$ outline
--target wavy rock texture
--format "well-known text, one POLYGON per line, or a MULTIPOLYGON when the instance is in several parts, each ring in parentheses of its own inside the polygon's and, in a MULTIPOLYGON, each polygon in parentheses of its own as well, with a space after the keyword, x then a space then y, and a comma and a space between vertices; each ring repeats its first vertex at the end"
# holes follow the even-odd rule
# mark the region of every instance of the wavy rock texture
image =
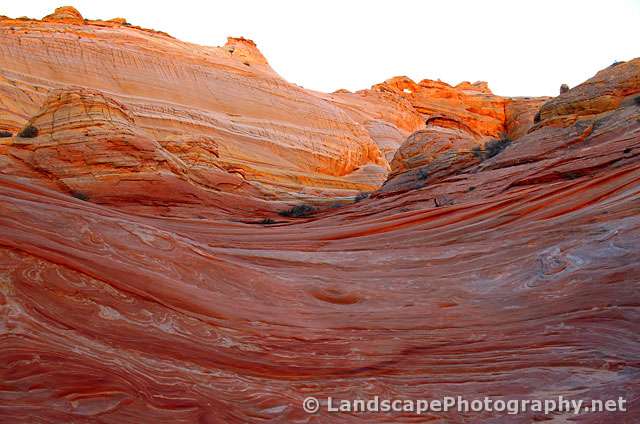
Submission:
POLYGON ((395 77, 373 87, 374 90, 395 92, 407 98, 418 112, 427 117, 434 115, 442 115, 449 118, 455 118, 478 133, 483 135, 496 137, 505 131, 505 113, 504 108, 505 98, 493 95, 490 91, 487 84, 482 82, 471 84, 466 82, 453 87, 443 81, 422 80, 419 84, 406 77, 395 77))
POLYGON ((260 193, 238 176, 225 171, 217 161, 217 144, 204 136, 165 138, 159 142, 151 139, 135 122, 124 105, 98 91, 80 88, 53 90, 41 109, 27 124, 40 130, 35 138, 16 137, 4 146, 5 162, 14 169, 12 175, 43 180, 49 185, 84 200, 157 213, 157 205, 164 205, 165 213, 171 213, 173 203, 202 209, 205 205, 216 207, 212 212, 220 212, 220 203, 242 204, 255 214, 259 200, 247 201, 245 197, 251 195, 257 197, 260 193))
POLYGON ((79 25, 67 9, 60 9, 44 21, 0 19, 0 59, 3 64, 0 76, 0 104, 5 105, 0 116, 0 127, 16 131, 38 111, 51 89, 75 86, 100 90, 126 106, 138 124, 151 138, 178 137, 185 135, 212 137, 218 144, 218 160, 225 169, 241 173, 250 179, 276 186, 278 192, 294 192, 316 186, 329 191, 371 189, 379 185, 384 179, 377 179, 374 185, 353 183, 344 177, 369 163, 387 167, 386 161, 365 128, 355 122, 343 110, 318 95, 283 81, 271 68, 251 40, 230 38, 224 47, 202 47, 178 41, 162 33, 128 27, 116 22, 87 21, 87 25, 79 25))
POLYGON ((540 108, 540 126, 552 125, 557 126, 564 126, 572 124, 581 119, 593 117, 616 108, 625 103, 632 104, 634 99, 629 96, 638 95, 640 83, 640 58, 627 62, 618 62, 599 72, 592 78, 574 88, 547 102, 540 108))
POLYGON ((0 125, 14 133, 29 122, 40 130, 37 136, 0 138, 0 423, 276 423, 377 422, 528 423, 532 422, 633 423, 640 421, 640 160, 640 109, 637 59, 614 67, 553 99, 499 99, 483 83, 450 85, 394 79, 362 92, 311 93, 280 80, 249 40, 235 39, 222 49, 191 46, 154 31, 126 26, 122 21, 77 23, 67 8, 43 21, 1 20, 0 125), (537 414, 476 413, 378 414, 305 414, 300 404, 307 395, 344 399, 381 397, 419 399, 446 396, 511 398, 628 399, 628 413, 537 414), (299 219, 275 215, 294 194, 337 201, 355 190, 381 185, 391 161, 393 172, 383 187, 364 200, 299 219), (484 160, 469 152, 506 132, 514 139, 503 152, 484 160), (543 100, 539 123, 530 126, 543 100))
POLYGON ((517 139, 526 134, 528 130, 532 127, 537 113, 541 107, 550 98, 544 97, 525 97, 521 98, 511 98, 505 102, 505 133, 507 137, 513 140, 517 139))
POLYGON ((55 9, 54 13, 51 14, 44 17, 42 20, 46 22, 55 22, 64 23, 75 24, 79 25, 84 23, 84 19, 78 10, 72 7, 68 6, 64 6, 55 9))
MULTIPOLYGON (((486 83, 463 83, 455 87, 439 82, 425 80, 417 84, 405 77, 397 77, 358 93, 338 92, 330 95, 308 91, 285 81, 276 74, 251 40, 231 37, 223 47, 204 47, 178 41, 164 33, 130 25, 122 17, 107 21, 87 20, 75 9, 64 6, 42 20, 0 18, 0 130, 18 131, 41 107, 51 90, 78 87, 101 91, 126 107, 138 126, 152 139, 203 137, 214 140, 218 146, 215 160, 220 167, 249 181, 266 198, 322 198, 348 195, 377 188, 385 181, 393 155, 409 134, 424 127, 425 120, 435 114, 456 118, 483 135, 497 137, 501 132, 509 131, 505 107, 512 99, 492 95, 486 83)), ((516 124, 528 128, 538 105, 533 105, 529 116, 516 124)))
POLYGON ((458 160, 462 157, 460 153, 464 151, 470 153, 472 149, 480 144, 479 140, 481 136, 462 123, 454 119, 442 117, 432 117, 427 122, 427 128, 414 133, 404 142, 396 153, 391 164, 392 171, 391 178, 399 173, 426 165, 433 165, 438 162, 442 162, 447 170, 452 172, 458 168, 451 163, 458 160))
POLYGON ((362 125, 377 144, 387 160, 391 161, 398 148, 405 140, 408 135, 424 126, 425 117, 416 110, 408 99, 400 93, 372 90, 363 90, 353 93, 344 90, 340 90, 326 97, 331 101, 347 111, 352 118, 362 125))
POLYGON ((384 191, 394 191, 415 188, 415 177, 420 181, 425 180, 427 175, 442 177, 453 174, 477 164, 478 159, 473 149, 482 149, 489 141, 501 139, 517 139, 524 135, 533 125, 537 111, 548 98, 508 98, 493 95, 485 82, 470 83, 465 81, 454 87, 440 81, 424 80, 417 84, 406 77, 396 77, 374 86, 374 90, 386 93, 391 92, 406 99, 425 120, 425 127, 412 134, 398 146, 390 162, 391 169, 389 180, 385 185, 384 191), (394 178, 408 171, 412 172, 399 179, 394 178))

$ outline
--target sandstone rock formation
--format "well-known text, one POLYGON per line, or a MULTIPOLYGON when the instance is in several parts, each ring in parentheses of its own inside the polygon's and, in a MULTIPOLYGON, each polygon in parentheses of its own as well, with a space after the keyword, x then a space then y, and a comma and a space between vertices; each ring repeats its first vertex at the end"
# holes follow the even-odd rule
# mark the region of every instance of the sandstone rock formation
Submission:
POLYGON ((457 168, 453 162, 460 160, 463 152, 471 153, 472 149, 480 144, 481 136, 462 123, 454 119, 441 117, 432 117, 427 122, 427 128, 416 132, 407 139, 396 153, 391 163, 392 171, 390 178, 398 174, 414 168, 441 163, 442 168, 447 172, 454 172, 457 168))
POLYGON ((399 145, 390 163, 391 169, 389 176, 391 180, 399 174, 411 170, 411 178, 398 185, 399 179, 392 184, 386 184, 386 189, 411 188, 416 185, 415 176, 419 180, 417 184, 424 184, 425 174, 444 176, 455 173, 478 162, 471 151, 475 148, 481 148, 493 139, 508 138, 514 140, 525 134, 534 123, 534 117, 540 107, 548 98, 507 98, 493 95, 486 82, 463 82, 454 87, 440 81, 423 80, 418 84, 406 77, 396 77, 374 87, 375 91, 394 94, 407 100, 425 121, 426 128, 416 132, 399 145))
POLYGON ((362 92, 312 93, 281 80, 250 40, 232 39, 222 48, 192 46, 155 31, 104 21, 81 21, 66 7, 41 21, 0 19, 0 127, 13 135, 0 138, 0 423, 404 423, 419 422, 496 423, 529 422, 632 423, 640 421, 640 280, 640 58, 605 69, 588 81, 552 99, 493 96, 485 83, 448 84, 397 77, 362 92), (339 399, 437 399, 447 395, 474 399, 546 399, 561 395, 568 399, 627 399, 628 412, 525 412, 515 416, 500 411, 403 413, 305 413, 301 402, 308 396, 339 399), (318 211, 299 219, 275 213, 299 201, 314 201, 318 211), (512 143, 493 158, 474 154, 491 140, 508 136, 512 143), (35 138, 14 135, 27 124, 39 129, 35 138), (345 198, 364 189, 373 192, 352 203, 345 198))
POLYGON ((67 6, 63 6, 55 9, 54 13, 46 16, 42 19, 45 22, 52 22, 74 24, 80 25, 84 23, 84 19, 78 10, 73 7, 67 6))
POLYGON ((546 97, 522 97, 520 98, 514 98, 510 99, 505 102, 505 134, 509 139, 516 140, 526 134, 534 123, 534 119, 540 108, 550 98, 546 97))
POLYGON ((528 119, 538 111, 518 112, 525 118, 515 122, 519 129, 513 131, 506 115, 507 105, 519 101, 492 95, 486 83, 463 83, 454 88, 443 82, 425 80, 417 84, 405 77, 398 77, 356 93, 337 92, 330 95, 308 91, 283 80, 272 70, 252 40, 231 37, 223 47, 203 47, 181 42, 161 32, 128 25, 122 17, 108 21, 86 20, 73 7, 61 7, 41 21, 0 19, 0 58, 5 65, 0 70, 0 102, 6 106, 0 110, 0 129, 17 131, 38 111, 51 90, 72 86, 98 90, 126 106, 139 127, 153 139, 200 136, 216 140, 218 156, 214 159, 220 167, 243 178, 266 198, 315 199, 347 195, 379 187, 385 180, 395 152, 410 134, 422 128, 429 116, 442 115, 457 119, 486 137, 496 137, 504 131, 523 134, 533 122, 528 119))
POLYGON ((396 77, 372 87, 376 90, 400 93, 409 100, 416 110, 424 116, 441 115, 457 119, 480 134, 495 138, 505 131, 504 98, 492 95, 486 83, 477 83, 473 84, 463 83, 455 87, 441 81, 424 80, 417 84, 407 77, 396 77))
MULTIPOLYGON (((152 139, 136 125, 126 106, 98 91, 81 88, 69 88, 52 91, 39 112, 26 124, 39 130, 36 138, 15 137, 0 147, 6 166, 10 167, 13 176, 39 179, 48 185, 81 199, 98 203, 140 208, 146 205, 190 205, 218 205, 222 198, 236 203, 238 196, 259 196, 260 192, 245 182, 240 176, 227 172, 216 162, 217 148, 215 141, 202 136, 198 137, 166 138, 159 142, 152 139)), ((255 209, 244 201, 245 207, 255 209)))
POLYGON ((397 149, 404 141, 408 135, 424 126, 424 118, 401 93, 372 90, 362 90, 355 93, 339 91, 327 96, 327 99, 346 111, 353 119, 365 128, 370 136, 376 143, 387 160, 391 161, 397 149))
POLYGON ((74 86, 102 91, 126 106, 138 125, 153 139, 186 135, 200 135, 214 138, 218 145, 218 160, 223 168, 241 171, 245 178, 259 183, 268 192, 297 192, 310 186, 333 195, 341 190, 352 193, 356 190, 373 189, 383 181, 384 175, 374 185, 353 183, 344 177, 368 164, 386 167, 387 163, 366 130, 341 109, 317 94, 304 90, 281 79, 270 67, 252 41, 230 38, 224 47, 202 47, 180 42, 162 33, 124 26, 111 22, 108 29, 103 21, 87 21, 86 25, 77 25, 81 17, 68 8, 61 8, 41 22, 5 19, 0 21, 0 101, 8 106, 0 113, 0 128, 15 130, 21 127, 38 111, 52 89, 74 86))
POLYGON ((593 118, 603 113, 613 110, 625 102, 633 103, 633 96, 640 94, 640 59, 637 58, 628 62, 617 63, 599 72, 592 78, 545 103, 540 110, 540 126, 565 126, 570 125, 581 119, 593 118))

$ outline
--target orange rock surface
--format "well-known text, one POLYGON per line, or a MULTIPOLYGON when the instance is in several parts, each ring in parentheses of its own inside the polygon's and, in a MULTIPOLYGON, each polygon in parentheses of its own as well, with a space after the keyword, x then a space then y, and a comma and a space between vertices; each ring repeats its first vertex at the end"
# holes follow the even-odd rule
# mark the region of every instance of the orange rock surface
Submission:
POLYGON ((396 77, 374 86, 373 90, 395 92, 408 99, 415 109, 424 116, 441 115, 450 118, 456 118, 460 121, 480 134, 492 137, 496 137, 505 131, 505 113, 504 108, 505 98, 493 95, 488 88, 488 84, 480 82, 471 84, 465 82, 455 87, 441 81, 424 80, 417 84, 407 77, 396 77))
POLYGON ((587 423, 634 423, 640 421, 640 65, 639 58, 601 71, 592 79, 552 99, 493 96, 485 83, 448 84, 395 78, 360 92, 313 93, 281 80, 250 40, 232 39, 223 47, 196 47, 157 32, 114 21, 87 21, 70 8, 59 8, 43 21, 0 19, 0 128, 13 134, 0 139, 0 423, 374 423, 378 422, 527 423, 548 420, 587 423), (561 396, 570 399, 627 399, 628 412, 524 413, 514 416, 504 412, 348 413, 304 413, 301 402, 308 396, 339 399, 436 399, 446 396, 510 399, 545 399, 561 396), (490 157, 475 153, 503 135, 512 139, 505 149, 490 157), (308 216, 275 213, 304 200, 319 208, 308 216), (39 130, 32 138, 15 134, 29 125, 39 130), (349 196, 364 189, 373 192, 353 202, 349 196))
POLYGON ((472 149, 480 144, 481 136, 459 121, 442 117, 432 117, 427 123, 427 128, 414 133, 404 142, 396 153, 391 163, 392 172, 390 178, 405 171, 427 165, 434 165, 440 161, 448 171, 453 171, 455 167, 452 162, 458 161, 463 157, 468 157, 472 149))
POLYGON ((625 103, 632 105, 640 83, 640 57, 628 62, 618 62, 597 73, 594 77, 550 100, 541 107, 540 114, 541 126, 550 125, 566 126, 585 118, 592 118, 617 108, 625 103))
POLYGON ((216 161, 221 167, 246 179, 268 198, 322 198, 348 195, 363 190, 373 190, 385 181, 393 155, 409 134, 424 127, 424 121, 434 114, 456 118, 484 135, 496 137, 508 127, 504 106, 509 99, 492 95, 486 83, 465 83, 452 87, 444 83, 425 80, 418 84, 400 76, 357 93, 339 92, 330 95, 308 91, 283 80, 276 74, 251 40, 231 37, 223 47, 204 47, 178 41, 164 33, 129 25, 122 17, 107 21, 87 20, 74 8, 61 7, 41 21, 0 19, 0 98, 4 106, 0 111, 0 129, 17 131, 38 111, 51 90, 72 86, 99 90, 126 106, 139 127, 154 139, 201 136, 214 140, 218 146, 216 161))
POLYGON ((405 171, 430 165, 428 169, 420 170, 422 177, 427 173, 451 174, 477 163, 472 154, 473 147, 482 148, 489 140, 502 138, 517 139, 526 133, 534 123, 535 114, 547 98, 507 98, 493 95, 486 82, 463 82, 454 87, 440 81, 424 80, 417 84, 406 77, 396 77, 374 86, 372 90, 405 99, 424 120, 426 128, 420 129, 405 140, 393 147, 397 149, 390 161, 391 171, 388 177, 392 178, 405 171))
POLYGON ((51 22, 66 23, 80 25, 84 23, 84 19, 78 10, 72 7, 68 6, 64 6, 55 9, 54 13, 51 14, 44 17, 42 20, 46 22, 51 22))
POLYGON ((251 40, 231 38, 224 47, 202 47, 178 41, 162 33, 123 26, 116 22, 88 21, 84 26, 69 8, 61 8, 43 21, 0 19, 0 99, 8 104, 0 113, 0 128, 18 130, 39 110, 51 89, 75 86, 100 90, 126 106, 139 127, 155 139, 187 135, 200 135, 213 138, 218 145, 218 161, 225 169, 243 174, 247 179, 272 186, 268 193, 296 192, 316 189, 319 196, 324 188, 331 195, 343 190, 373 189, 383 181, 384 175, 374 185, 353 183, 345 177, 367 163, 387 167, 387 162, 365 128, 357 123, 344 111, 319 95, 286 82, 275 73, 251 40))

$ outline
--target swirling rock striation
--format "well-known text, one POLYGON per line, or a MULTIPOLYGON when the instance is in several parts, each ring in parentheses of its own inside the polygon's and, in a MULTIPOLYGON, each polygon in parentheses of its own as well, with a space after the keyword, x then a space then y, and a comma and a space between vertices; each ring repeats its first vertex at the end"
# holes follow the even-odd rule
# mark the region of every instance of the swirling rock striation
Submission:
POLYGON ((409 83, 403 79, 363 92, 310 93, 281 81, 247 40, 232 40, 226 49, 190 47, 161 33, 115 24, 2 20, 2 34, 19 31, 24 42, 18 45, 16 34, 0 38, 0 55, 16 58, 0 65, 1 125, 13 133, 28 124, 38 127, 38 136, 0 138, 0 423, 374 423, 378 422, 527 423, 547 420, 588 423, 640 421, 640 242, 640 103, 635 101, 638 59, 617 66, 543 104, 538 122, 532 126, 539 99, 497 99, 484 84, 409 83), (446 396, 510 399, 554 398, 561 395, 569 399, 627 399, 628 412, 524 413, 515 416, 499 411, 403 413, 304 413, 301 401, 308 396, 339 399, 436 399, 446 396), (396 142, 391 175, 382 188, 346 206, 322 209, 309 216, 291 219, 274 213, 293 194, 336 201, 383 178, 396 142), (511 130, 521 135, 493 157, 476 157, 471 150, 511 130), (140 45, 157 48, 163 55, 140 60, 140 45), (63 63, 77 57, 80 48, 86 60, 63 66, 53 64, 54 51, 63 63), (217 89, 203 94, 193 88, 217 89))
POLYGON ((387 162, 365 128, 357 123, 343 110, 319 95, 286 82, 275 73, 252 41, 233 37, 222 47, 204 47, 178 41, 162 33, 125 25, 118 22, 88 21, 81 26, 70 8, 62 8, 42 21, 0 19, 0 104, 6 105, 0 115, 0 128, 17 131, 39 111, 51 90, 72 86, 101 91, 126 106, 139 127, 155 140, 168 137, 201 136, 214 139, 218 146, 218 161, 223 168, 242 175, 264 189, 266 196, 293 194, 309 186, 317 187, 315 195, 332 195, 380 186, 385 173, 372 184, 353 183, 346 177, 363 166, 376 165, 386 169, 387 162))

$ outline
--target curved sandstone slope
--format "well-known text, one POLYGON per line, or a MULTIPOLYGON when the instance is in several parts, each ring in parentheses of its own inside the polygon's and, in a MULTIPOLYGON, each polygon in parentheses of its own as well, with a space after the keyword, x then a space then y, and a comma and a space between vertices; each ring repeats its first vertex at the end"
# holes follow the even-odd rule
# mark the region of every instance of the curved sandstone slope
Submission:
MULTIPOLYGON (((426 127, 438 127, 444 121, 456 122, 455 126, 468 134, 462 136, 459 144, 467 146, 466 140, 469 136, 474 139, 476 145, 481 145, 493 138, 507 137, 514 140, 525 134, 532 126, 537 112, 548 97, 504 97, 493 95, 486 82, 463 82, 454 87, 440 81, 424 80, 417 84, 407 77, 395 77, 374 86, 369 90, 362 90, 352 94, 344 89, 327 96, 330 100, 348 112, 358 122, 363 124, 372 138, 378 145, 390 163, 393 159, 396 152, 412 133, 426 127)), ((392 175, 397 171, 392 162, 391 167, 392 175)), ((452 145, 452 154, 457 152, 452 145)), ((448 137, 446 130, 442 137, 448 137)))
POLYGON ((638 103, 634 101, 635 96, 640 94, 640 57, 627 62, 618 62, 597 73, 594 77, 550 100, 541 107, 539 117, 540 122, 539 126, 566 126, 572 124, 578 120, 591 118, 626 104, 638 103))
POLYGON ((505 100, 505 134, 510 140, 515 140, 525 135, 530 128, 534 125, 534 121, 538 112, 543 104, 551 98, 546 97, 518 97, 505 100))
POLYGON ((364 127, 355 122, 347 113, 321 96, 286 82, 275 73, 251 41, 231 38, 224 47, 204 47, 178 41, 162 33, 130 27, 120 22, 82 21, 73 18, 73 13, 67 9, 58 11, 43 21, 0 19, 0 129, 18 130, 38 111, 51 89, 76 86, 100 90, 125 105, 140 127, 154 140, 168 137, 201 136, 213 138, 218 146, 218 162, 227 170, 244 175, 247 179, 280 187, 275 191, 296 192, 307 186, 316 186, 319 191, 370 189, 382 184, 384 173, 373 186, 353 183, 343 177, 370 163, 386 168, 386 161, 364 127))
POLYGON ((441 81, 424 80, 416 83, 407 77, 395 77, 373 87, 377 91, 390 91, 398 94, 406 98, 420 114, 427 118, 434 116, 442 116, 458 120, 478 133, 490 137, 498 137, 505 129, 505 115, 504 108, 505 98, 493 95, 485 83, 474 83, 476 84, 462 83, 455 87, 441 81))
POLYGON ((331 94, 317 93, 286 82, 273 71, 254 43, 243 38, 230 38, 223 47, 205 47, 181 42, 164 33, 130 25, 122 17, 106 21, 85 19, 73 7, 62 7, 41 20, 0 18, 0 130, 18 131, 38 111, 52 90, 79 87, 96 90, 126 106, 135 123, 152 140, 169 142, 174 150, 187 150, 192 139, 199 146, 215 144, 215 154, 205 147, 199 153, 199 163, 215 163, 220 172, 221 186, 226 186, 228 180, 240 177, 253 184, 265 200, 302 199, 317 201, 378 189, 387 177, 395 153, 410 134, 424 128, 425 121, 435 115, 455 119, 487 139, 499 137, 503 132, 515 139, 528 131, 541 100, 493 96, 486 83, 462 83, 454 87, 439 81, 424 80, 417 84, 405 77, 397 77, 355 93, 340 90, 331 94), (222 170, 232 175, 223 177, 222 170))
MULTIPOLYGON (((0 185, 0 421, 15 423, 260 423, 373 423, 377 422, 528 423, 548 420, 594 424, 609 422, 631 424, 640 421, 640 260, 640 104, 621 102, 617 108, 567 125, 534 128, 499 154, 449 176, 428 176, 408 189, 400 184, 412 171, 400 173, 368 199, 307 218, 260 225, 225 216, 204 219, 162 218, 161 213, 145 216, 77 199, 42 185, 38 180, 2 174, 0 185), (300 405, 306 396, 340 399, 438 399, 445 395, 468 398, 549 399, 559 396, 579 400, 626 398, 627 413, 566 412, 547 415, 531 411, 515 416, 502 412, 428 412, 424 414, 305 413, 300 405)), ((98 110, 111 111, 117 131, 131 143, 121 154, 145 156, 152 164, 180 175, 184 166, 205 166, 198 154, 216 149, 205 139, 168 139, 156 144, 129 120, 125 109, 106 98, 87 108, 99 131, 110 124, 98 110), (138 146, 154 146, 142 154, 138 146), (194 147, 182 150, 183 141, 194 147)), ((442 133, 467 127, 439 117, 430 123, 442 133)), ((240 216, 246 208, 225 197, 219 202, 240 216)), ((84 116, 71 107, 61 131, 84 116)), ((45 145, 50 135, 45 128, 29 148, 45 145)), ((34 117, 52 123, 53 113, 34 117)), ((112 164, 86 166, 98 171, 112 164)))
MULTIPOLYGON (((410 190, 428 184, 433 191, 441 181, 447 187, 447 176, 452 181, 471 180, 473 175, 482 170, 508 168, 520 174, 516 178, 524 180, 512 184, 525 184, 529 182, 581 177, 610 164, 624 162, 631 153, 631 146, 624 146, 625 150, 618 145, 614 150, 591 142, 604 131, 610 131, 617 135, 628 132, 638 120, 636 113, 640 103, 640 58, 606 68, 589 80, 540 105, 544 99, 540 98, 511 98, 506 103, 506 132, 502 134, 506 142, 501 148, 511 145, 504 153, 478 166, 478 162, 487 159, 486 151, 492 147, 486 138, 479 138, 475 128, 466 126, 461 120, 434 116, 427 120, 427 129, 415 133, 400 147, 391 163, 391 173, 382 190, 382 195, 410 190), (598 159, 583 157, 604 149, 598 159), (534 116, 535 124, 531 126, 532 112, 540 106, 540 110, 534 116), (474 133, 479 147, 472 147, 474 133), (515 165, 526 165, 523 169, 515 165)), ((452 202, 453 198, 473 196, 478 194, 447 193, 447 202, 452 202)), ((508 181, 500 170, 501 185, 508 181)))
POLYGON ((427 175, 442 177, 456 173, 478 163, 479 155, 473 153, 484 148, 487 143, 500 139, 513 140, 520 138, 534 125, 534 119, 540 107, 549 98, 508 98, 493 95, 485 82, 468 83, 464 82, 454 87, 440 81, 423 80, 418 85, 406 77, 397 77, 374 86, 373 91, 397 96, 410 103, 414 110, 420 114, 425 121, 425 128, 417 131, 394 146, 396 150, 390 161, 390 180, 408 171, 412 171, 411 175, 418 178, 419 182, 412 181, 411 185, 420 185, 427 175))
POLYGON ((444 119, 440 117, 429 119, 426 129, 415 132, 404 142, 396 153, 391 163, 392 172, 390 178, 409 170, 429 165, 429 172, 439 165, 445 168, 447 172, 453 172, 459 168, 454 163, 462 160, 463 164, 471 161, 471 164, 478 162, 473 160, 472 149, 480 144, 480 136, 474 133, 467 127, 459 122, 452 119, 444 119))
MULTIPOLYGON (((305 422, 416 422, 410 414, 305 414, 300 407, 303 398, 310 395, 339 398, 438 398, 445 395, 468 397, 541 398, 561 395, 574 399, 607 399, 622 396, 630 400, 631 413, 606 415, 607 421, 632 423, 640 418, 637 401, 640 391, 638 326, 640 322, 638 282, 640 171, 637 161, 594 177, 514 188, 501 195, 434 210, 417 190, 409 197, 365 201, 352 208, 305 223, 267 227, 220 221, 197 222, 138 218, 1 177, 0 283, 2 414, 6 422, 190 423, 305 422)), ((477 423, 533 422, 545 417, 529 412, 515 418, 504 413, 427 413, 422 419, 477 423)), ((582 414, 580 423, 603 423, 602 414, 582 414)), ((575 418, 570 412, 557 418, 575 418)))
MULTIPOLYGON (((596 115, 584 116, 573 124, 567 126, 547 125, 544 120, 527 134, 507 145, 502 152, 488 159, 482 149, 466 150, 462 147, 465 139, 460 136, 451 140, 443 136, 443 130, 420 131, 411 136, 398 152, 392 163, 393 168, 389 179, 377 195, 386 196, 423 187, 423 196, 429 196, 435 206, 473 199, 480 199, 487 195, 514 187, 581 178, 593 175, 605 168, 621 166, 636 160, 640 114, 639 102, 622 102, 619 107, 596 115), (443 140, 454 147, 444 153, 438 149, 442 144, 443 140), (429 154, 441 154, 434 160, 429 154)), ((567 107, 574 101, 566 97, 567 107)), ((607 86, 601 86, 603 91, 607 90, 607 86)))
POLYGON ((3 171, 17 177, 32 178, 84 200, 143 210, 146 204, 151 213, 157 213, 157 206, 162 204, 167 211, 173 205, 182 205, 183 210, 213 206, 206 214, 220 214, 226 202, 246 208, 246 213, 255 213, 261 209, 272 210, 256 198, 261 194, 242 178, 224 171, 217 162, 217 144, 204 136, 177 139, 169 138, 157 143, 136 125, 126 106, 98 91, 81 88, 68 88, 52 91, 39 112, 29 120, 28 126, 38 128, 38 136, 30 138, 18 137, 6 139, 0 147, 0 154, 3 159, 3 171))
POLYGON ((371 137, 377 144, 389 163, 396 151, 409 134, 424 126, 424 118, 413 106, 408 100, 398 93, 372 90, 362 90, 354 93, 344 90, 339 90, 333 94, 326 95, 327 99, 343 109, 357 122, 364 126, 371 137))

